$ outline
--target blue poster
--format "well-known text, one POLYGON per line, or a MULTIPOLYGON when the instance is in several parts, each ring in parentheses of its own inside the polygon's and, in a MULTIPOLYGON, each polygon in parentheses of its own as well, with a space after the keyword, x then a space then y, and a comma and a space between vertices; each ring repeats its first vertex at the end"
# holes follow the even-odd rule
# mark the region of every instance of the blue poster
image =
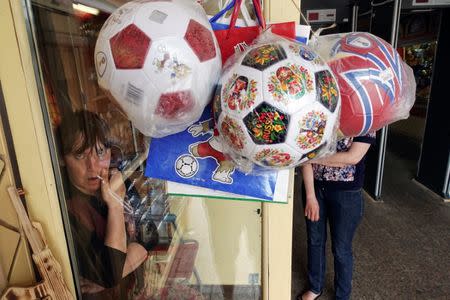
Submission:
POLYGON ((272 201, 278 172, 259 172, 255 167, 256 175, 251 174, 246 175, 235 168, 233 163, 222 154, 222 148, 214 133, 214 124, 211 114, 211 107, 207 106, 200 119, 183 132, 162 138, 152 138, 146 166, 145 175, 149 177, 162 179, 180 183, 192 185, 272 201))

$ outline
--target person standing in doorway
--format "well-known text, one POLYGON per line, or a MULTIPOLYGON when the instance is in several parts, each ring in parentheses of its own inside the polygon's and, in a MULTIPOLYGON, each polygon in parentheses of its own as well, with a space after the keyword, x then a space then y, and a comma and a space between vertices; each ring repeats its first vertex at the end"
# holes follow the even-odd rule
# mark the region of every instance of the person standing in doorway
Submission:
POLYGON ((334 259, 334 280, 335 296, 337 300, 349 299, 351 294, 353 265, 352 243, 354 235, 363 215, 364 204, 362 194, 362 188, 364 180, 365 158, 370 145, 375 143, 375 131, 365 135, 352 138, 345 138, 337 142, 337 152, 330 156, 318 159, 311 163, 302 166, 303 184, 303 200, 307 231, 308 273, 309 289, 297 297, 298 300, 305 300, 318 299, 322 294, 325 284, 327 224, 329 224, 332 244, 332 251, 334 259))

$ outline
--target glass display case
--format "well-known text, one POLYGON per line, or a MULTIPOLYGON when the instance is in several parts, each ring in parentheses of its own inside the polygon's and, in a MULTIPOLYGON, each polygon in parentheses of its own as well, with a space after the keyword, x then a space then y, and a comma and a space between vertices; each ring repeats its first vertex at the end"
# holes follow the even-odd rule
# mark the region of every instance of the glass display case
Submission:
POLYGON ((169 197, 166 193, 164 181, 145 177, 143 173, 150 140, 135 129, 124 113, 98 86, 94 63, 94 47, 99 30, 111 12, 126 1, 37 1, 28 2, 32 32, 32 39, 36 47, 45 101, 42 105, 48 125, 47 134, 53 148, 54 172, 59 178, 59 195, 77 293, 83 299, 204 299, 211 297, 222 299, 261 299, 262 244, 261 204, 176 197, 169 197), (123 198, 123 213, 115 214, 114 205, 116 197, 123 198), (112 188, 118 170, 124 182, 120 188, 112 188), (115 197, 110 197, 102 189, 107 180, 115 197), (113 222, 122 223, 115 228, 113 222), (125 239, 127 244, 118 242, 125 239))

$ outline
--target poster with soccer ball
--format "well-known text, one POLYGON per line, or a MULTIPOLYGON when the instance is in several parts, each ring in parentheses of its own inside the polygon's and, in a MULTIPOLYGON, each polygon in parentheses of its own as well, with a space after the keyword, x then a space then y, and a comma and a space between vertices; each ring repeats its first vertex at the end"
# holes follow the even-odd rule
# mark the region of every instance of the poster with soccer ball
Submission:
POLYGON ((226 196, 224 193, 217 198, 238 198, 244 200, 245 198, 236 195, 243 195, 249 198, 264 201, 274 201, 275 190, 278 172, 256 172, 246 175, 235 168, 234 164, 222 153, 222 146, 217 138, 210 106, 207 106, 200 119, 183 132, 162 138, 154 138, 151 142, 145 173, 146 176, 199 187, 235 194, 226 196))

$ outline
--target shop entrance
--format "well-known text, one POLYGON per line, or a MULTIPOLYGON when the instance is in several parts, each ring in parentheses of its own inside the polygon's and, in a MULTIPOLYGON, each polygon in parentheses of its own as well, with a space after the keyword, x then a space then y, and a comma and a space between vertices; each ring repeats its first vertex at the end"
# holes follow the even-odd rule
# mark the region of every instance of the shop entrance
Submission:
POLYGON ((383 1, 378 4, 366 2, 361 3, 357 31, 368 31, 381 37, 395 46, 406 63, 413 69, 417 85, 415 105, 410 112, 410 117, 405 120, 398 121, 378 131, 377 146, 370 150, 367 171, 365 190, 375 199, 382 200, 382 196, 402 183, 408 183, 413 179, 440 196, 448 198, 448 148, 448 138, 442 140, 441 137, 448 137, 449 126, 445 123, 444 102, 446 95, 443 84, 436 83, 445 78, 445 67, 450 63, 444 58, 445 52, 448 47, 445 42, 445 21, 448 11, 444 4, 419 4, 412 1, 383 1), (437 51, 438 46, 443 49, 437 51))
POLYGON ((424 139, 427 114, 427 110, 430 99, 431 86, 434 66, 436 59, 436 51, 439 28, 439 23, 441 16, 441 11, 437 10, 418 11, 414 10, 404 10, 401 12, 399 25, 397 49, 404 61, 413 69, 416 81, 416 99, 408 119, 395 122, 389 126, 386 149, 383 193, 389 193, 389 190, 402 183, 406 184, 417 176, 419 171, 419 164, 421 156, 421 149, 424 139))

